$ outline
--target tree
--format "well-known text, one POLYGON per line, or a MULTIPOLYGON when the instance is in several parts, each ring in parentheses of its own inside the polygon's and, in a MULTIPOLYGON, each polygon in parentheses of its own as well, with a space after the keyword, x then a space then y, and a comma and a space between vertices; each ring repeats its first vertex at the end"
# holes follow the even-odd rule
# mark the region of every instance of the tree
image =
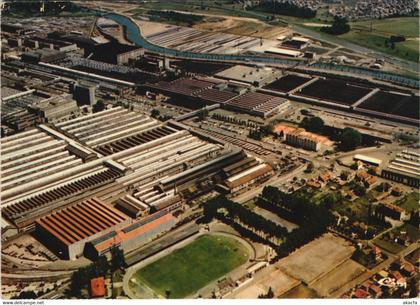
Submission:
POLYGON ((258 141, 262 139, 262 134, 260 130, 256 129, 254 130, 250 130, 249 132, 249 136, 251 139, 258 140, 258 141))
POLYGON ((352 128, 345 128, 341 133, 339 136, 339 148, 344 151, 348 151, 353 150, 357 147, 361 145, 362 141, 362 135, 356 130, 352 128))
POLYGON ((79 299, 81 295, 81 291, 85 286, 86 285, 88 276, 86 268, 80 268, 74 272, 73 273, 71 277, 70 282, 69 288, 67 292, 69 296, 74 297, 78 297, 79 299))
POLYGON ((94 106, 93 106, 92 110, 94 113, 102 111, 105 109, 105 104, 102 100, 98 100, 94 106))
POLYGON ((347 19, 342 17, 336 16, 334 18, 333 24, 330 26, 325 26, 321 28, 321 31, 333 35, 340 35, 349 32, 350 30, 351 29, 347 19))
POLYGON ((366 194, 366 190, 365 186, 359 183, 356 183, 353 188, 354 193, 358 196, 360 197, 365 195, 366 194))
POLYGON ((409 296, 410 298, 414 298, 418 297, 418 283, 415 277, 412 277, 409 281, 409 286, 408 284, 410 291, 409 296))
POLYGON ((198 116, 199 120, 203 120, 206 119, 209 113, 207 109, 205 108, 201 109, 198 113, 198 116))
POLYGON ((343 180, 348 180, 350 173, 348 170, 343 170, 340 175, 340 178, 343 180))
POLYGON ((123 250, 118 247, 113 247, 111 250, 111 269, 113 272, 119 269, 127 267, 126 266, 126 264, 123 250))
POLYGON ((160 111, 157 109, 153 109, 151 112, 151 116, 154 118, 158 118, 160 115, 160 111))
POLYGON ((335 192, 331 192, 327 194, 322 198, 320 203, 327 209, 331 209, 333 206, 338 200, 339 199, 338 194, 334 193, 335 192))
POLYGON ((305 173, 312 173, 314 169, 314 165, 311 161, 310 163, 308 163, 306 170, 305 168, 305 173))
POLYGON ((274 127, 273 123, 269 123, 271 124, 264 125, 260 127, 260 132, 264 135, 262 136, 266 136, 272 133, 274 127))
POLYGON ((111 267, 110 264, 105 256, 102 255, 98 257, 98 258, 94 265, 95 265, 95 272, 97 276, 105 276, 109 271, 111 267))
POLYGON ((312 118, 305 117, 301 122, 301 127, 309 131, 316 132, 314 133, 319 133, 323 131, 324 127, 324 122, 321 118, 317 117, 310 117, 312 118))
POLYGON ((35 292, 31 291, 23 291, 18 295, 17 296, 10 298, 13 299, 35 299, 37 298, 37 294, 36 296, 35 292))

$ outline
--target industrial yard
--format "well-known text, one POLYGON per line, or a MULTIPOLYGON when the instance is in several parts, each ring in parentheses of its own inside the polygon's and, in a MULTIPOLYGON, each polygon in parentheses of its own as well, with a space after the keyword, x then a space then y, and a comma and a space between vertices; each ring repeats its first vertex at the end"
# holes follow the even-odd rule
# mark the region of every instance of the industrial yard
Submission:
MULTIPOLYGON (((283 299, 307 298, 406 299, 418 297, 418 206, 420 178, 419 124, 420 120, 419 75, 402 60, 360 49, 314 30, 325 16, 327 25, 337 20, 336 13, 357 18, 348 8, 341 11, 338 2, 328 7, 323 1, 291 1, 273 8, 263 1, 244 3, 223 1, 135 2, 116 1, 2 2, 1 138, 0 143, 2 298, 7 299, 146 299, 283 299), (315 17, 292 16, 304 13, 315 17)), ((349 25, 364 23, 352 20, 349 25)))

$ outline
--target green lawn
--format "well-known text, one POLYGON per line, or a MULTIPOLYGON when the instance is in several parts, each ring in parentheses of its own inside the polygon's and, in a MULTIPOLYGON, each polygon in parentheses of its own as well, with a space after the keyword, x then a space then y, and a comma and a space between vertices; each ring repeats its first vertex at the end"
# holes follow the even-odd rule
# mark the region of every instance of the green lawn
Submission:
MULTIPOLYGON (((398 243, 392 242, 394 241, 388 237, 390 233, 386 233, 386 236, 382 236, 374 240, 374 243, 380 247, 394 254, 395 254, 407 247, 398 243)), ((410 243, 417 241, 420 237, 419 230, 414 226, 405 222, 403 225, 392 230, 391 233, 395 236, 391 238, 397 237, 402 231, 407 233, 410 243)))
POLYGON ((167 296, 167 291, 170 291, 169 298, 183 298, 191 294, 246 262, 249 258, 249 254, 246 248, 239 241, 223 236, 206 235, 201 237, 184 247, 175 251, 138 271, 134 276, 140 281, 151 287, 154 291, 163 296, 167 296))
MULTIPOLYGON (((369 219, 369 207, 371 203, 375 201, 375 197, 377 196, 377 192, 374 190, 369 190, 364 196, 356 198, 352 201, 345 199, 340 200, 333 205, 332 209, 343 215, 347 215, 349 217, 354 218, 360 221, 367 223, 369 219)), ((347 185, 342 188, 344 189, 348 189, 347 185)))
POLYGON ((380 34, 367 32, 363 31, 353 30, 350 32, 339 36, 339 37, 352 42, 369 48, 375 50, 383 52, 387 54, 391 55, 412 61, 417 61, 419 56, 419 49, 418 45, 419 41, 413 40, 409 40, 395 44, 395 48, 385 47, 385 40, 390 37, 380 34))
MULTIPOLYGON (((391 18, 359 21, 351 22, 351 31, 345 34, 337 36, 337 37, 368 48, 412 61, 418 62, 419 54, 419 32, 418 17, 400 17, 398 18, 391 18), (407 41, 395 43, 395 48, 385 47, 385 40, 390 38, 391 35, 404 35, 407 41)), ((320 27, 308 27, 311 29, 320 31, 320 27)), ((302 19, 297 23, 304 24, 306 21, 302 19)))
POLYGON ((395 254, 399 252, 405 248, 404 246, 397 243, 381 239, 378 239, 374 240, 374 244, 375 244, 381 248, 391 253, 395 254))
POLYGON ((417 241, 420 237, 420 233, 418 229, 414 226, 410 224, 405 223, 404 225, 397 229, 398 230, 401 232, 402 231, 408 232, 407 233, 407 234, 412 241, 417 241))
MULTIPOLYGON (((380 33, 387 36, 394 35, 403 35, 414 38, 419 36, 419 32, 418 17, 400 17, 398 18, 392 18, 373 20, 372 23, 372 31, 375 33, 380 33)), ((370 32, 371 20, 366 21, 362 21, 352 22, 351 25, 353 29, 362 29, 370 32)))
POLYGON ((409 194, 408 194, 403 198, 395 203, 397 204, 397 205, 405 209, 409 213, 415 210, 417 210, 419 209, 419 205, 420 195, 418 192, 413 192, 409 194))

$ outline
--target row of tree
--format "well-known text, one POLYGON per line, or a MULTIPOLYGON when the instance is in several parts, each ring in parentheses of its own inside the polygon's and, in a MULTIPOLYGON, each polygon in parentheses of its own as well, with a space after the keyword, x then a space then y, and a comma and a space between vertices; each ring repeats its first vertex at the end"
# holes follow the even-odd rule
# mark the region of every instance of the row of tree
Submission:
POLYGON ((193 14, 180 13, 172 11, 167 11, 151 10, 147 12, 151 16, 165 19, 170 21, 174 21, 176 23, 189 24, 187 25, 191 26, 203 20, 203 16, 201 16, 193 14))
POLYGON ((70 1, 66 0, 58 0, 56 1, 5 1, 6 4, 4 10, 2 10, 3 15, 16 14, 20 16, 36 17, 37 16, 55 16, 59 15, 64 12, 73 13, 78 13, 84 11, 81 7, 74 3, 70 1))
POLYGON ((213 115, 212 113, 212 118, 217 120, 235 124, 238 125, 249 127, 253 127, 255 128, 259 126, 256 123, 241 119, 239 119, 233 116, 228 116, 216 113, 214 113, 213 115))
POLYGON ((305 192, 285 193, 274 187, 270 186, 266 186, 263 191, 261 196, 258 201, 258 204, 263 206, 279 216, 291 220, 300 226, 289 233, 288 233, 284 241, 276 250, 280 258, 286 256, 291 252, 326 232, 327 227, 333 223, 334 218, 331 212, 322 204, 317 205, 311 201, 310 194, 305 192))
POLYGON ((161 115, 161 112, 157 109, 152 109, 151 113, 151 117, 152 117, 161 121, 165 121, 169 120, 173 118, 171 115, 161 115))
POLYGON ((219 196, 208 201, 204 206, 204 221, 208 222, 215 218, 220 220, 232 226, 245 236, 259 242, 267 243, 275 249, 279 257, 285 256, 294 250, 324 233, 329 225, 333 222, 334 218, 330 211, 322 204, 318 205, 311 202, 309 193, 301 192, 296 192, 292 194, 287 194, 272 186, 266 186, 257 204, 281 217, 296 223, 300 226, 289 233, 285 228, 253 212, 242 205, 232 201, 223 196, 219 196))
POLYGON ((272 134, 273 129, 274 125, 272 124, 267 124, 269 125, 264 125, 252 130, 250 130, 249 135, 249 137, 255 140, 260 140, 264 137, 268 136, 268 135, 272 134))
POLYGON ((255 213, 238 203, 230 200, 223 196, 217 196, 204 204, 204 215, 205 221, 209 221, 214 218, 236 223, 251 231, 261 237, 262 236, 267 239, 271 243, 276 244, 287 235, 287 229, 274 223, 258 214, 255 213))

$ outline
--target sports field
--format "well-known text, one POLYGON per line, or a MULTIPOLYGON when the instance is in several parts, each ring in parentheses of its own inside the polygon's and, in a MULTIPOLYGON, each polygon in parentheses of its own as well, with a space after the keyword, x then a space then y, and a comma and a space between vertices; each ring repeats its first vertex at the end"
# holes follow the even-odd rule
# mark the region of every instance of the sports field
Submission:
POLYGON ((205 235, 197 239, 183 248, 176 250, 170 254, 150 264, 136 272, 134 277, 148 286, 161 296, 169 298, 183 298, 191 294, 246 262, 249 258, 248 250, 238 241, 232 238, 216 235, 205 235))

